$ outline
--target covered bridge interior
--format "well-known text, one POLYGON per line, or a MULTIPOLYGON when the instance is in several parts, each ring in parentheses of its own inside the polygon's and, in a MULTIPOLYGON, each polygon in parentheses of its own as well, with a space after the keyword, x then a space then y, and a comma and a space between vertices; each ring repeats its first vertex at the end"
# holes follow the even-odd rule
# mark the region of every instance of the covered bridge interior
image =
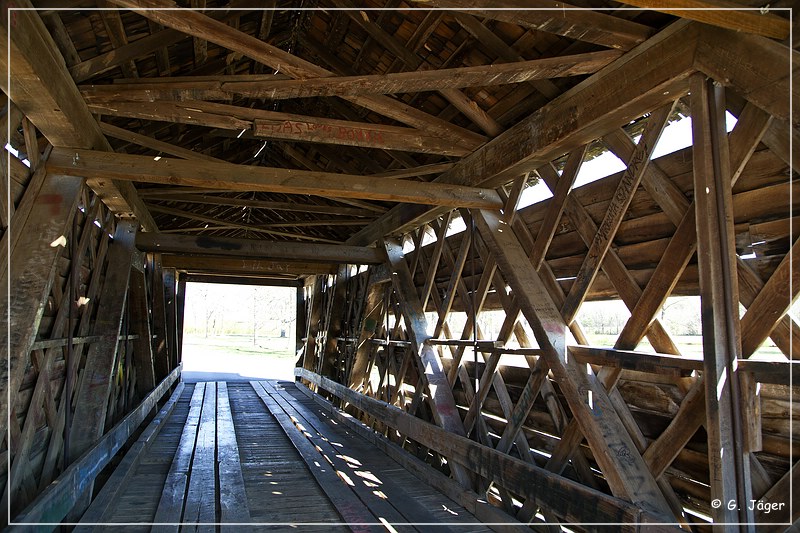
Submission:
POLYGON ((138 522, 141 529, 222 528, 235 522, 367 530, 460 530, 614 531, 785 531, 797 526, 798 408, 792 404, 800 330, 791 309, 798 291, 796 195, 791 195, 799 166, 798 41, 791 0, 617 1, 425 0, 122 0, 3 0, 3 129, 7 134, 0 181, 4 331, 0 361, 0 487, 5 524, 42 530, 138 522), (297 286, 297 382, 182 383, 181 348, 186 288, 194 280, 297 286), (668 297, 698 297, 698 344, 692 354, 663 319, 668 297), (609 342, 593 342, 581 309, 617 299, 629 311, 609 342), (612 153, 620 166, 589 183, 576 181, 583 168, 612 153), (682 148, 653 157, 663 132, 678 123, 686 125, 682 148))

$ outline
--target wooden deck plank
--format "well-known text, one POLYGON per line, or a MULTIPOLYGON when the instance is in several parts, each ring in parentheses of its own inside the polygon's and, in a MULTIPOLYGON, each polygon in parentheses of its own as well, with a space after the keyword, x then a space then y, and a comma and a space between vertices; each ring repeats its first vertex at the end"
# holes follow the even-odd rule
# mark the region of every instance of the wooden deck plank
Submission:
POLYGON ((218 397, 217 402, 217 456, 219 475, 220 523, 246 523, 251 522, 251 518, 246 495, 234 425, 230 410, 230 406, 227 385, 224 381, 217 384, 218 397))
MULTIPOLYGON (((340 522, 341 518, 312 477, 308 475, 306 466, 275 419, 248 383, 230 383, 228 387, 232 416, 235 425, 244 482, 251 512, 251 518, 263 528, 265 523, 321 523, 340 522)), ((350 529, 331 525, 326 527, 336 531, 345 531, 350 529)))
MULTIPOLYGON (((177 450, 168 474, 153 522, 164 524, 175 524, 181 521, 183 513, 184 499, 186 492, 189 473, 199 425, 205 387, 205 383, 197 383, 195 387, 190 404, 190 408, 177 450)), ((176 525, 153 526, 153 532, 174 532, 179 529, 176 525)))
POLYGON ((157 510, 164 484, 170 469, 173 457, 180 441, 181 433, 188 415, 193 386, 187 385, 172 414, 166 421, 164 429, 159 433, 136 469, 114 508, 104 519, 105 523, 112 524, 140 522, 145 523, 152 522, 157 510))
POLYGON ((216 444, 216 383, 205 383, 205 394, 203 400, 203 404, 191 466, 181 531, 215 531, 213 524, 216 520, 216 495, 217 481, 215 460, 216 444))
MULTIPOLYGON (((114 503, 93 528, 101 531, 126 524, 126 530, 149 530, 153 522, 152 531, 176 531, 180 529, 198 529, 197 518, 190 517, 218 507, 220 530, 226 529, 226 524, 251 522, 260 530, 277 530, 318 531, 321 525, 334 531, 384 530, 381 519, 399 531, 427 530, 431 523, 447 531, 447 524, 457 525, 458 531, 487 531, 486 527, 462 507, 416 477, 376 448, 374 444, 336 421, 321 407, 286 382, 272 382, 260 390, 279 415, 274 417, 250 383, 221 383, 186 385, 170 416, 163 420, 163 427, 128 473, 128 480, 118 492, 114 503), (328 471, 332 486, 340 493, 349 493, 357 504, 372 517, 366 526, 354 521, 349 528, 298 452, 280 421, 290 425, 294 436, 305 443, 310 457, 328 471), (209 454, 203 448, 203 423, 216 434, 216 452, 219 464, 219 479, 211 505, 201 494, 191 495, 193 476, 199 484, 198 455, 209 454), (356 493, 349 491, 337 471, 364 488, 356 493), (362 502, 374 498, 373 490, 381 503, 365 506, 362 502), (317 446, 334 462, 333 468, 320 454, 317 446), (226 495, 224 488, 236 490, 238 494, 226 495), (299 424, 310 437, 303 435, 294 424, 299 424), (249 516, 236 516, 245 510, 249 516)), ((135 447, 132 455, 123 459, 123 466, 132 462, 136 453, 135 447)), ((203 488, 215 490, 213 482, 203 488)))

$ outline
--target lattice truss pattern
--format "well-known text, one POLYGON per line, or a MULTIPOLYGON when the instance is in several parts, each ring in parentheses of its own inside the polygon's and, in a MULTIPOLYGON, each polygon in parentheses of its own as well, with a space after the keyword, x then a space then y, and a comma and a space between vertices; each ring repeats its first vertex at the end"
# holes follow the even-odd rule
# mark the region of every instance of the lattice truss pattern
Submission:
POLYGON ((646 510, 647 517, 703 529, 697 515, 711 516, 708 457, 715 436, 706 419, 707 374, 700 359, 684 356, 659 318, 667 297, 703 293, 703 263, 710 253, 697 245, 709 222, 695 219, 695 191, 717 186, 726 199, 733 247, 727 249, 742 314, 733 318, 741 336, 740 368, 748 370, 736 386, 748 425, 742 429, 747 446, 741 452, 751 477, 754 500, 789 489, 789 457, 798 450, 789 438, 789 418, 797 415, 788 401, 788 368, 779 378, 778 364, 749 359, 769 336, 784 356, 798 358, 798 325, 787 312, 798 291, 796 272, 790 266, 790 226, 797 231, 796 221, 788 216, 790 176, 785 159, 759 145, 771 118, 748 103, 736 109, 739 121, 724 141, 732 178, 727 183, 711 183, 695 168, 706 163, 692 146, 648 162, 665 125, 681 110, 694 116, 695 136, 702 120, 722 120, 708 111, 722 105, 720 91, 698 79, 692 87, 707 100, 691 96, 665 105, 635 123, 583 146, 498 190, 506 205, 502 213, 466 209, 450 211, 398 239, 385 240, 388 264, 368 269, 347 266, 334 276, 319 277, 305 288, 308 331, 302 360, 309 382, 342 398, 341 405, 402 447, 452 476, 523 522, 632 522, 630 500, 646 510), (362 406, 338 386, 317 377, 322 376, 515 459, 504 463, 494 454, 466 453, 451 443, 436 442, 422 429, 404 432, 409 425, 387 422, 385 412, 362 406), (620 298, 632 313, 611 348, 592 347, 577 318, 584 301, 620 298), (600 144, 626 162, 626 170, 572 191, 573 184, 582 164, 600 144), (540 179, 551 191, 552 199, 516 210, 523 187, 540 179), (482 329, 482 314, 502 311, 502 323, 489 337, 482 329))
POLYGON ((85 425, 73 421, 92 418, 98 436, 124 418, 177 364, 176 335, 168 336, 169 328, 177 329, 176 322, 168 323, 169 309, 176 305, 175 273, 162 270, 158 255, 144 256, 132 246, 137 226, 129 220, 118 219, 81 180, 47 175, 41 162, 53 148, 46 143, 40 148, 35 128, 11 102, 6 117, 12 132, 23 131, 25 137, 13 135, 10 144, 20 156, 10 158, 11 211, 2 213, 3 247, 10 246, 13 259, 10 266, 4 262, 4 276, 24 272, 21 286, 11 287, 11 300, 4 299, 4 315, 10 306, 16 323, 26 325, 12 331, 12 346, 24 346, 24 353, 12 362, 10 381, 13 401, 2 421, 2 510, 7 509, 10 499, 12 515, 20 511, 93 443, 85 425), (107 390, 98 389, 95 381, 108 374, 107 390), (114 358, 97 357, 109 351, 116 354, 114 358), (7 465, 11 464, 10 484, 7 483, 7 465), (11 441, 5 439, 8 419, 11 441), (46 216, 50 220, 42 231, 42 221, 46 216), (19 316, 29 318, 30 322, 17 322, 19 316))

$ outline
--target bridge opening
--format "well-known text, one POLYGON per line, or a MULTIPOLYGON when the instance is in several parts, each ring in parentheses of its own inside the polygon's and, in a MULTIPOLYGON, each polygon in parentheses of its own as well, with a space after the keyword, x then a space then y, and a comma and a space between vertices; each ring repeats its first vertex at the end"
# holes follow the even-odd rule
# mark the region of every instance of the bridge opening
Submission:
POLYGON ((292 380, 296 356, 296 287, 290 287, 190 282, 187 286, 182 344, 183 374, 185 381, 248 381, 254 379, 271 379, 292 380))

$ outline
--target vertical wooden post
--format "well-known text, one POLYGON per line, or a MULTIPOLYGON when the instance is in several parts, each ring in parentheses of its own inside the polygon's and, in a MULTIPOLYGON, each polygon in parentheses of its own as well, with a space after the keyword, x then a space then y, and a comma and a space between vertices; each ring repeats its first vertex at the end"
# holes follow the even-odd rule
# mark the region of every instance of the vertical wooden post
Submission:
POLYGON ((176 309, 177 315, 177 336, 176 345, 178 356, 178 363, 182 363, 182 356, 184 321, 185 309, 186 287, 187 282, 185 276, 178 274, 178 280, 176 301, 177 303, 176 309))
POLYGON ((133 345, 134 355, 134 363, 136 370, 136 386, 138 397, 143 398, 154 389, 157 382, 155 376, 153 358, 151 329, 149 319, 149 311, 144 274, 135 270, 131 274, 130 291, 131 332, 138 335, 133 345))
POLYGON ((354 362, 350 374, 348 386, 354 390, 361 391, 363 386, 369 379, 366 371, 373 345, 369 342, 380 327, 380 321, 385 312, 384 284, 371 283, 367 289, 367 296, 359 336, 355 348, 356 352, 354 362))
POLYGON ((176 270, 173 268, 164 268, 163 272, 165 303, 167 331, 166 340, 169 349, 169 369, 170 371, 176 367, 179 361, 179 357, 177 343, 177 308, 176 301, 177 297, 176 284, 176 270))
POLYGON ((315 370, 316 340, 319 330, 319 322, 322 311, 322 305, 323 297, 322 293, 323 281, 323 276, 317 276, 314 282, 309 296, 307 305, 309 308, 306 334, 305 348, 303 356, 303 368, 310 370, 315 370))
POLYGON ((162 380, 170 373, 170 345, 168 341, 164 286, 163 281, 163 273, 160 254, 150 254, 150 266, 152 307, 154 359, 154 364, 157 383, 162 380))
POLYGON ((297 287, 296 292, 296 324, 295 328, 296 346, 295 350, 296 354, 299 354, 303 347, 303 338, 307 328, 307 311, 305 297, 305 285, 297 287))
POLYGON ((751 490, 749 455, 743 448, 743 423, 738 376, 734 364, 742 352, 738 311, 738 292, 732 208, 731 172, 727 136, 725 130, 724 88, 698 74, 691 81, 691 101, 695 206, 698 240, 698 254, 704 363, 711 498, 722 503, 712 513, 716 531, 753 530, 735 523, 753 523, 753 513, 748 509, 751 490))
POLYGON ((344 264, 339 267, 333 288, 332 302, 329 307, 329 318, 324 352, 320 355, 323 359, 319 374, 336 380, 336 370, 337 362, 341 357, 338 338, 341 336, 346 313, 346 298, 347 286, 351 279, 350 271, 351 265, 344 264))
POLYGON ((132 219, 123 219, 118 222, 113 243, 109 249, 105 281, 98 305, 98 311, 93 334, 103 338, 91 345, 87 354, 83 378, 75 395, 76 401, 74 420, 70 433, 70 455, 73 459, 79 457, 97 441, 103 434, 109 397, 112 388, 114 364, 116 360, 130 277, 132 259, 135 251, 135 236, 139 223, 132 219))

